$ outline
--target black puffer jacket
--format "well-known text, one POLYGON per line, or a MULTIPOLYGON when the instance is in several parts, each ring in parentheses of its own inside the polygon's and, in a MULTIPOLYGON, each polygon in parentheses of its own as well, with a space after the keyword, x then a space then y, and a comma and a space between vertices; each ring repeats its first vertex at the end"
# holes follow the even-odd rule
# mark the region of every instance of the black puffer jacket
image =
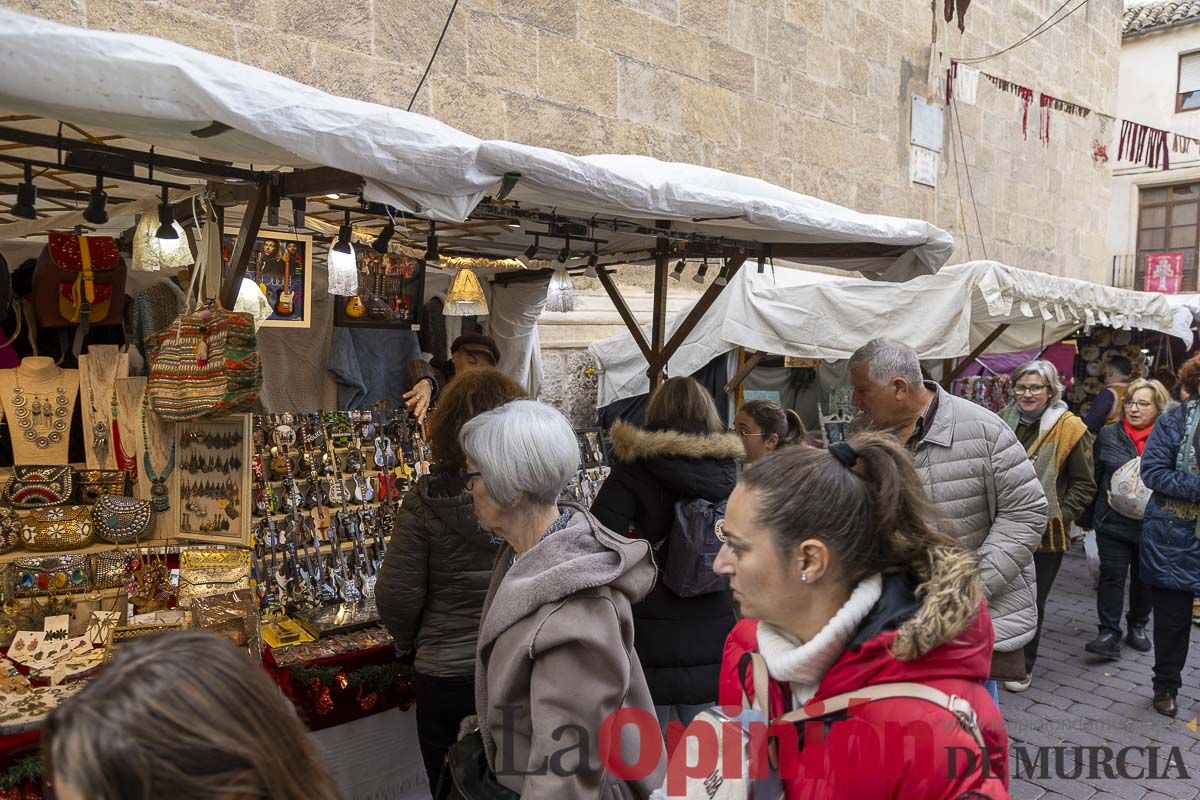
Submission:
MULTIPOLYGON (((594 501, 592 511, 598 521, 613 532, 646 539, 656 546, 671 531, 675 503, 681 499, 701 498, 714 503, 728 498, 736 484, 736 462, 745 456, 743 446, 736 434, 704 435, 699 427, 685 423, 659 424, 644 430, 619 421, 610 433, 614 462, 612 472, 594 501)), ((655 705, 716 703, 724 642, 735 621, 731 594, 724 592, 683 599, 658 582, 648 596, 633 608, 636 647, 655 705)), ((663 549, 655 556, 660 565, 666 556, 663 549)))
POLYGON ((376 602, 382 620, 394 638, 399 651, 414 658, 414 668, 421 674, 442 677, 474 676, 476 643, 482 610, 498 546, 478 525, 470 498, 457 476, 435 475, 423 477, 404 497, 376 586, 376 602))
POLYGON ((1080 520, 1079 525, 1128 542, 1137 542, 1140 538, 1142 520, 1129 518, 1112 509, 1108 502, 1108 494, 1113 474, 1125 464, 1139 455, 1135 445, 1124 429, 1124 421, 1119 421, 1101 428, 1094 449, 1094 469, 1097 492, 1088 516, 1080 520))

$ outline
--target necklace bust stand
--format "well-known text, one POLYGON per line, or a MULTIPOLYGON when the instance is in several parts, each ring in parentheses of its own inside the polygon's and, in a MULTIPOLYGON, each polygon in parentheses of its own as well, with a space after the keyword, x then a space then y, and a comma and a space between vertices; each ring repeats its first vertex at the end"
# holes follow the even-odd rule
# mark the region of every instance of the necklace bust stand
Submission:
MULTIPOLYGON (((116 456, 112 434, 112 409, 116 380, 129 374, 129 353, 122 353, 117 345, 95 345, 88 348, 88 353, 79 357, 80 394, 86 463, 89 469, 117 469, 116 456)), ((130 426, 129 421, 123 421, 122 430, 130 426)))
POLYGON ((80 376, 78 370, 63 370, 48 357, 32 356, 24 359, 16 369, 0 370, 0 400, 13 444, 14 463, 26 465, 65 465, 69 463, 69 446, 70 426, 79 389, 80 376))

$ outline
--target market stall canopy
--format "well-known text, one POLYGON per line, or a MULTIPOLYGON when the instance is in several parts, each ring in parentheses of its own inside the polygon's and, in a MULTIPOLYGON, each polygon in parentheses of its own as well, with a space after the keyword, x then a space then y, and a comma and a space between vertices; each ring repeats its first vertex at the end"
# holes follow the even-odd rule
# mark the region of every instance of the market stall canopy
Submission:
MULTIPOLYGON (((360 177, 363 198, 424 219, 463 225, 468 219, 492 224, 441 230, 442 248, 456 254, 516 255, 526 250, 534 233, 542 233, 548 258, 561 251, 565 239, 569 266, 595 252, 628 262, 647 260, 663 229, 697 256, 718 255, 742 247, 751 258, 765 255, 835 266, 897 281, 937 271, 954 247, 949 234, 923 221, 863 214, 754 179, 696 166, 625 155, 579 156, 510 142, 484 141, 422 115, 329 94, 272 73, 157 38, 76 28, 0 9, 0 109, 118 134, 103 141, 125 138, 172 153, 261 169, 326 167, 360 177), (590 221, 591 230, 555 231, 545 224, 560 216, 590 221), (689 235, 705 236, 718 252, 688 246, 689 235), (498 194, 508 175, 507 202, 485 201, 485 194, 498 194)), ((428 228, 398 232, 423 245, 428 228)), ((329 221, 336 223, 345 209, 335 208, 329 221)))
MULTIPOLYGON (((1196 323, 1200 323, 1200 294, 1163 294, 1171 308, 1176 319, 1176 324, 1181 330, 1185 328, 1192 329, 1196 323)), ((1192 337, 1186 339, 1190 348, 1193 344, 1192 337)))
MULTIPOLYGON (((1083 325, 1138 327, 1171 334, 1192 343, 1191 326, 1178 324, 1163 294, 1130 291, 1019 269, 987 260, 946 267, 938 273, 900 284, 888 284, 787 269, 763 272, 742 270, 668 362, 670 375, 690 375, 718 356, 740 346, 754 351, 812 359, 843 360, 871 339, 884 335, 912 346, 923 359, 943 359, 967 356, 1002 324, 1010 326, 985 350, 989 353, 1021 352, 1061 340, 1083 325)), ((598 395, 598 406, 645 393, 649 386, 639 348, 626 333, 593 343, 589 349, 602 369, 598 395)), ((687 313, 686 308, 667 326, 670 332, 687 313)))

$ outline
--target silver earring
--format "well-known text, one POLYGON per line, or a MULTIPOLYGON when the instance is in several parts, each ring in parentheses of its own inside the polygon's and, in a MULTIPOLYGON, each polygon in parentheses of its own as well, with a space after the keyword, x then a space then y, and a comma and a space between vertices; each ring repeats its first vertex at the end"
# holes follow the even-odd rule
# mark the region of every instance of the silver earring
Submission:
POLYGON ((807 582, 808 578, 808 574, 802 574, 801 578, 802 582, 807 582))

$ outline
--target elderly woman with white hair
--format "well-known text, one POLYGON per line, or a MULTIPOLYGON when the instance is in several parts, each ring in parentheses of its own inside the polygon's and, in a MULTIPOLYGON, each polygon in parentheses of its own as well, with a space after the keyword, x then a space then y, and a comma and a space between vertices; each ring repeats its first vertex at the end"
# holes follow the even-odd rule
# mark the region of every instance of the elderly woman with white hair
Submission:
POLYGON ((665 766, 663 747, 645 677, 635 652, 631 605, 649 593, 656 577, 649 544, 620 536, 604 528, 584 508, 558 501, 578 467, 580 457, 576 434, 561 413, 542 403, 521 400, 510 403, 469 421, 459 436, 468 463, 464 476, 481 527, 504 540, 485 603, 477 650, 476 699, 479 733, 489 769, 501 785, 525 798, 646 798, 662 782, 665 766), (645 775, 614 774, 600 757, 619 752, 627 765, 643 763, 645 775), (641 723, 605 728, 604 723, 623 710, 622 719, 641 723), (610 748, 601 744, 602 734, 619 737, 610 748))
POLYGON ((1035 636, 1024 648, 1026 672, 1025 680, 1005 682, 1005 689, 1019 693, 1030 686, 1044 622, 1046 602, 1066 552, 1071 546, 1070 527, 1088 508, 1096 492, 1092 452, 1093 437, 1079 417, 1069 411, 1062 399, 1063 388, 1056 366, 1047 360, 1033 360, 1019 366, 1011 375, 1015 402, 1001 412, 1001 416, 1013 430, 1029 456, 1047 499, 1047 525, 1040 547, 1035 553, 1037 625, 1035 636))

